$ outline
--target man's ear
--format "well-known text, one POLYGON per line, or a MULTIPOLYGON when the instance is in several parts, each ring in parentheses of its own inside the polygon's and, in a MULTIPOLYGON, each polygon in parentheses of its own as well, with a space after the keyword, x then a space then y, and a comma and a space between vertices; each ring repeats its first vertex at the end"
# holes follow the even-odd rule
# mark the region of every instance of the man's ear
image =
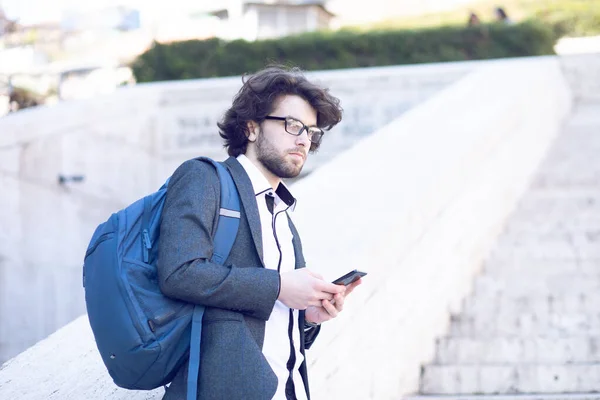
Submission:
POLYGON ((249 141, 254 143, 257 139, 259 132, 259 125, 254 121, 249 121, 247 124, 247 131, 246 133, 249 141))

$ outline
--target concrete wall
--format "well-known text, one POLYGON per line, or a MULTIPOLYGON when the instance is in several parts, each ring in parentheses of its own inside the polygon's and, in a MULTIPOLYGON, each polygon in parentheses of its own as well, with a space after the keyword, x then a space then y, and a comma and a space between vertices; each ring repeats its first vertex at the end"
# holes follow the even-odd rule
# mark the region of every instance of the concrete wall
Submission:
MULTIPOLYGON (((226 157, 215 125, 241 85, 241 78, 231 78, 152 84, 121 90, 113 95, 91 100, 62 103, 55 107, 27 110, 0 119, 0 309, 0 363, 12 357, 85 312, 81 282, 82 258, 94 228, 116 210, 144 195, 157 189, 182 161, 200 155, 221 159, 226 157), (58 175, 85 177, 82 183, 58 184, 58 175)), ((343 124, 328 133, 319 154, 311 159, 305 170, 309 172, 372 132, 467 73, 474 65, 466 63, 442 65, 397 67, 313 73, 309 76, 328 86, 340 98, 346 111, 343 124)))
POLYGON ((574 94, 574 100, 577 102, 589 102, 600 101, 600 37, 596 38, 597 50, 594 52, 586 54, 574 54, 560 57, 562 69, 565 76, 571 87, 574 94))
MULTIPOLYGON (((569 111, 572 97, 556 57, 472 64, 478 67, 459 81, 378 130, 295 184, 293 190, 300 200, 296 218, 303 239, 309 267, 332 279, 353 268, 365 269, 369 274, 364 283, 349 300, 345 311, 337 320, 327 324, 318 341, 309 353, 311 384, 315 399, 339 398, 356 399, 392 399, 417 389, 420 365, 432 356, 435 337, 445 331, 449 310, 457 308, 470 286, 482 260, 569 111)), ((163 390, 144 393, 116 389, 103 368, 84 316, 8 363, 0 372, 0 392, 8 398, 113 399, 159 399, 163 390), (55 365, 68 365, 66 369, 56 370, 55 365)))

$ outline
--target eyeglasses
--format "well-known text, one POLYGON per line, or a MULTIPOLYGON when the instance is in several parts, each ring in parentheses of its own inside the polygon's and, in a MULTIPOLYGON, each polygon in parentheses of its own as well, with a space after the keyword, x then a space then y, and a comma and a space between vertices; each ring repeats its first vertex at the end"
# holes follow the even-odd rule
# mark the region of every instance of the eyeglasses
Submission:
POLYGON ((285 121, 285 128, 286 132, 292 135, 296 136, 300 136, 305 131, 307 131, 308 137, 311 142, 315 144, 319 144, 324 134, 324 132, 321 128, 313 126, 309 127, 300 121, 292 117, 284 117, 266 116, 265 119, 272 120, 285 121))

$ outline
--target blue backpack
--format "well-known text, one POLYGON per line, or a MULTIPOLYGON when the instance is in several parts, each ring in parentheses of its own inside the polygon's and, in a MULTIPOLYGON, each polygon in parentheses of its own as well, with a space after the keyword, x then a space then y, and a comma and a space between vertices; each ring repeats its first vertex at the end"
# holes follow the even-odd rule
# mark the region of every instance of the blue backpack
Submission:
MULTIPOLYGON (((148 390, 157 388, 171 382, 178 370, 189 357, 189 366, 187 396, 188 400, 196 400, 197 386, 200 358, 200 341, 204 307, 168 298, 161 293, 157 277, 157 244, 159 239, 161 216, 168 186, 168 180, 158 191, 113 214, 106 222, 98 226, 86 251, 83 269, 83 281, 88 318, 102 359, 116 385, 127 389, 148 390)), ((222 264, 226 260, 233 245, 239 225, 240 211, 239 195, 229 172, 220 164, 210 159, 201 157, 200 161, 209 162, 216 168, 219 177, 221 190, 220 213, 214 241, 214 253, 210 261, 222 264)))

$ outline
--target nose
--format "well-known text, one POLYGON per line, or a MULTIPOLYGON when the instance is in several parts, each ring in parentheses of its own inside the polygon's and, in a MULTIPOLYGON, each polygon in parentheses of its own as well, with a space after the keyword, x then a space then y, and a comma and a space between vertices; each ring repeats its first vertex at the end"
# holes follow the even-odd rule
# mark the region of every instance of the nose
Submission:
POLYGON ((310 141, 308 135, 308 130, 305 129, 303 133, 301 135, 297 136, 296 135, 296 140, 295 142, 297 146, 309 147, 310 145, 310 141))

